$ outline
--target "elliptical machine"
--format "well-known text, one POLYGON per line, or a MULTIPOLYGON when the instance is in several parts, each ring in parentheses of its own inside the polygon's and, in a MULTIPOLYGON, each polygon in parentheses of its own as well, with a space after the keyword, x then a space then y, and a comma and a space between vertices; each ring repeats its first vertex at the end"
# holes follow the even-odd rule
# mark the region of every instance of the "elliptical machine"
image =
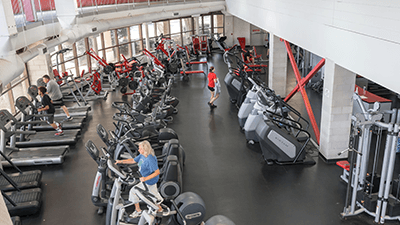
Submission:
POLYGON ((224 53, 223 57, 225 62, 228 66, 229 71, 224 79, 225 84, 227 88, 231 103, 237 105, 237 107, 240 107, 245 98, 247 93, 252 87, 252 83, 248 81, 247 77, 251 77, 254 71, 245 63, 236 56, 232 51, 236 49, 235 47, 224 53), (232 67, 233 62, 229 56, 235 57, 236 61, 237 68, 232 67))
POLYGON ((108 167, 117 177, 114 182, 107 208, 106 221, 106 225, 125 224, 155 224, 157 220, 159 223, 163 217, 168 219, 168 224, 200 224, 204 217, 205 213, 205 208, 203 200, 196 193, 187 192, 180 195, 174 200, 172 199, 166 199, 170 205, 170 206, 162 204, 164 211, 161 215, 157 213, 158 207, 157 203, 153 201, 147 190, 136 188, 134 189, 139 199, 145 203, 148 210, 144 210, 141 217, 132 219, 127 212, 132 211, 133 203, 128 202, 122 197, 121 192, 137 184, 139 176, 137 170, 129 170, 125 171, 120 168, 110 156, 110 154, 102 147, 103 154, 107 159, 107 163, 108 167))

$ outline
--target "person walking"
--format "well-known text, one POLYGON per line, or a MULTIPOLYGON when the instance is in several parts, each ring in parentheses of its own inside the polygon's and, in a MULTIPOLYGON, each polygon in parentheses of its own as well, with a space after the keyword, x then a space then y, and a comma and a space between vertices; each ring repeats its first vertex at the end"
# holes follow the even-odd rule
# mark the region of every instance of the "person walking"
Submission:
POLYGON ((46 117, 44 117, 48 124, 52 126, 57 132, 56 134, 55 132, 55 136, 62 136, 63 134, 63 132, 60 124, 54 121, 54 114, 55 110, 54 106, 51 102, 51 101, 50 97, 46 94, 47 90, 45 87, 42 86, 38 88, 38 93, 41 97, 42 99, 41 101, 42 107, 38 108, 37 110, 38 112, 42 112, 48 116, 46 117))
POLYGON ((52 81, 48 75, 44 75, 42 78, 45 83, 46 83, 47 93, 48 95, 49 93, 50 98, 56 102, 61 102, 60 105, 60 106, 63 110, 67 116, 67 120, 69 120, 69 121, 73 119, 73 117, 71 117, 67 108, 64 103, 63 99, 62 98, 62 93, 59 86, 54 79, 52 81))
POLYGON ((209 89, 211 93, 211 97, 209 103, 208 101, 208 106, 209 104, 210 108, 214 108, 218 107, 213 103, 218 99, 219 95, 219 91, 217 94, 215 90, 216 89, 216 85, 219 85, 217 76, 216 75, 214 72, 215 70, 214 66, 211 66, 209 70, 208 79, 208 89, 209 89))

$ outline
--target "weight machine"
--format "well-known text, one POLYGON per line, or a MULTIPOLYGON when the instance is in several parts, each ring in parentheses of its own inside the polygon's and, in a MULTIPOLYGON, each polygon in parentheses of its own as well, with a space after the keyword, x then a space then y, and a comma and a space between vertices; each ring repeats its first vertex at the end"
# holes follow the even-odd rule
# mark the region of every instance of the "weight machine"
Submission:
POLYGON ((344 209, 341 214, 342 218, 358 215, 364 212, 374 217, 374 222, 382 224, 387 220, 400 220, 400 205, 399 192, 398 188, 391 187, 400 184, 392 181, 395 163, 397 144, 397 138, 399 133, 400 111, 396 109, 384 112, 379 112, 380 103, 376 102, 373 109, 366 110, 359 95, 354 93, 353 98, 361 108, 362 112, 352 117, 352 130, 349 148, 338 154, 348 151, 350 156, 349 169, 347 178, 348 182, 344 209), (384 152, 383 159, 379 172, 379 153, 384 135, 385 133, 386 141, 384 145, 384 152), (391 114, 391 119, 390 123, 380 122, 384 114, 391 114), (373 139, 376 139, 375 147, 375 151, 371 152, 371 145, 373 139), (374 157, 372 167, 370 164, 370 157, 374 157), (368 172, 372 168, 372 173, 368 172), (380 172, 380 177, 377 173, 380 172))

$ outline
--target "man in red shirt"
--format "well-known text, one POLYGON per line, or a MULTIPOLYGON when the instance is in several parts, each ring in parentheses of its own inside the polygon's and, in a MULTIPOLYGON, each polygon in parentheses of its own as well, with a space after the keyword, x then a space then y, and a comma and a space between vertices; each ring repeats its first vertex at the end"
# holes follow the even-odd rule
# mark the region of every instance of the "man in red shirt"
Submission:
POLYGON ((218 107, 212 103, 219 97, 219 93, 215 94, 215 88, 216 84, 218 81, 216 74, 214 73, 215 69, 212 65, 209 70, 208 79, 208 89, 209 89, 211 93, 211 97, 209 103, 208 101, 208 106, 209 104, 210 108, 213 108, 218 107))

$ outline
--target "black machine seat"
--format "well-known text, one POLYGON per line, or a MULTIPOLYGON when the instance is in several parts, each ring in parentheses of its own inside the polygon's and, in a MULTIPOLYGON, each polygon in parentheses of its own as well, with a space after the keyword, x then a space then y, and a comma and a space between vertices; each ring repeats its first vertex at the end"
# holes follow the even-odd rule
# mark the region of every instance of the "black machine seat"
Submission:
MULTIPOLYGON (((39 170, 33 170, 35 171, 30 171, 19 173, 6 174, 18 185, 18 188, 23 189, 34 188, 39 187, 41 182, 42 172, 39 170)), ((2 175, 0 178, 0 190, 5 191, 14 191, 15 189, 2 175)))
POLYGON ((181 168, 179 164, 177 156, 173 155, 171 155, 166 158, 166 161, 163 166, 160 170, 161 175, 160 176, 160 180, 159 191, 163 198, 169 199, 173 199, 179 195, 182 191, 182 173, 181 168))
POLYGON ((5 192, 6 195, 11 198, 11 200, 15 202, 18 206, 13 206, 5 197, 4 200, 5 202, 10 216, 24 216, 31 215, 37 213, 40 209, 42 192, 40 188, 35 188, 31 189, 22 190, 19 192, 5 192))
POLYGON ((26 141, 22 141, 16 142, 16 147, 40 147, 45 146, 66 145, 74 145, 77 141, 77 136, 79 135, 80 131, 79 129, 73 129, 71 130, 64 130, 64 135, 60 136, 54 136, 55 132, 56 131, 51 131, 37 132, 36 134, 30 135, 28 136, 26 141))

